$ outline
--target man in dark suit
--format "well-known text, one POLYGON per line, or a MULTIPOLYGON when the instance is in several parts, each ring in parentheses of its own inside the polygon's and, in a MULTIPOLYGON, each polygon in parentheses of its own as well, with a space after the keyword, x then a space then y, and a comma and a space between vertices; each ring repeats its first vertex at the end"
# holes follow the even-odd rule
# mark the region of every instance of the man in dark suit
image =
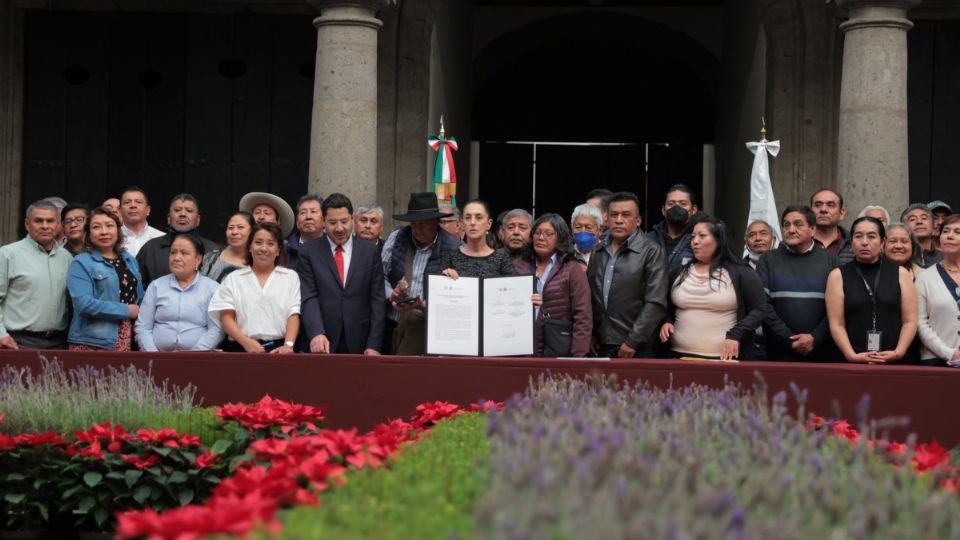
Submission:
POLYGON ((322 203, 325 237, 303 245, 298 258, 302 297, 301 318, 310 342, 310 351, 316 353, 361 354, 378 355, 382 343, 386 307, 383 268, 378 248, 372 243, 353 238, 353 205, 345 195, 336 193, 327 197, 322 203))

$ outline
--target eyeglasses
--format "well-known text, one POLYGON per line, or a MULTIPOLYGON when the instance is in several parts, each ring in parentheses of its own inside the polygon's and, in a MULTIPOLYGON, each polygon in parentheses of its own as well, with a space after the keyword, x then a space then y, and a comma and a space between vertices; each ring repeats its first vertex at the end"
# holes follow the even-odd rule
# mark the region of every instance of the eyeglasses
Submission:
POLYGON ((85 223, 87 218, 83 217, 78 217, 74 218, 68 218, 63 220, 63 225, 69 226, 75 223, 81 225, 85 223))
POLYGON ((548 239, 552 238, 556 236, 556 233, 552 231, 546 230, 542 230, 534 233, 533 234, 534 237, 541 237, 547 239, 548 239))
POLYGON ((441 219, 439 222, 442 224, 447 224, 454 223, 458 222, 458 219, 454 218, 449 218, 451 219, 441 219))

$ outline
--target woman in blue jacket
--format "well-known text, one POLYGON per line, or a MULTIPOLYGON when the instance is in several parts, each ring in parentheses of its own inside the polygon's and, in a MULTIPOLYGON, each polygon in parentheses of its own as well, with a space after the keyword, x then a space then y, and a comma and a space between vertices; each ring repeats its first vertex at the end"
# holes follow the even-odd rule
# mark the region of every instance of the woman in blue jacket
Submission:
POLYGON ((144 291, 139 270, 135 258, 121 247, 123 242, 119 219, 101 206, 92 210, 85 226, 85 251, 74 258, 68 274, 67 285, 73 304, 73 314, 68 336, 69 350, 97 350, 130 351, 133 339, 133 321, 139 313, 139 307, 144 291))

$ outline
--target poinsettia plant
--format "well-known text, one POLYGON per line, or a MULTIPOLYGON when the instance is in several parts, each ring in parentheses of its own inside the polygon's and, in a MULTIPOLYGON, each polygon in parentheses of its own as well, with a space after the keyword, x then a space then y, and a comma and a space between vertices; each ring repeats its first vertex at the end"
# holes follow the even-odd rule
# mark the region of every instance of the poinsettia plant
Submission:
POLYGON ((208 497, 213 487, 229 474, 230 455, 226 453, 232 445, 227 439, 207 449, 195 435, 180 434, 171 429, 127 431, 121 426, 105 422, 84 431, 77 430, 71 443, 54 433, 0 436, 0 489, 4 494, 2 508, 7 528, 62 527, 84 530, 102 530, 113 528, 113 514, 120 509, 152 507, 159 510, 178 507, 208 497))
MULTIPOLYGON (((252 442, 246 455, 250 458, 238 467, 234 474, 214 488, 212 496, 201 505, 192 505, 162 513, 151 510, 125 512, 119 515, 117 533, 120 539, 201 537, 218 534, 243 535, 260 526, 270 533, 278 532, 277 510, 297 505, 311 505, 319 502, 319 494, 332 486, 342 485, 346 480, 345 474, 350 468, 382 467, 389 456, 407 444, 415 442, 425 430, 445 418, 465 412, 460 406, 445 402, 426 403, 419 406, 409 422, 397 419, 377 425, 367 433, 360 433, 356 430, 319 430, 313 422, 322 419, 322 409, 302 409, 267 397, 253 405, 231 404, 220 409, 217 415, 223 420, 234 420, 255 435, 270 435, 252 442)), ((487 401, 470 409, 479 411, 502 408, 502 404, 487 401)))

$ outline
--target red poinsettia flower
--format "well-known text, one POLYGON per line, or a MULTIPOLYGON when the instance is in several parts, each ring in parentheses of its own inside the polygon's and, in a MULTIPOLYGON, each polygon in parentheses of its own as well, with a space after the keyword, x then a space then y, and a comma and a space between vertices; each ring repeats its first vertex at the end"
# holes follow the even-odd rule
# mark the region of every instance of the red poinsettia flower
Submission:
POLYGON ((91 442, 95 441, 110 442, 110 443, 130 440, 132 436, 125 430, 121 424, 117 424, 111 428, 111 422, 106 421, 101 424, 92 426, 89 430, 85 431, 77 430, 75 433, 77 441, 91 442))
POLYGON ((196 457, 193 463, 194 467, 199 469, 203 469, 208 468, 212 466, 219 460, 219 456, 215 455, 210 451, 208 450, 196 457))
POLYGON ((294 404, 273 398, 266 394, 258 403, 250 405, 235 403, 227 404, 217 409, 217 416, 225 421, 233 420, 237 421, 249 429, 262 429, 274 426, 290 428, 305 424, 314 429, 314 422, 319 422, 325 418, 324 408, 298 404, 294 404))
POLYGON ((298 487, 290 468, 281 464, 280 466, 273 466, 268 469, 260 466, 255 466, 238 469, 232 477, 225 479, 213 489, 213 497, 235 496, 240 497, 250 493, 259 492, 265 497, 278 501, 282 501, 290 494, 294 493, 298 487))
POLYGON ((67 444, 65 440, 58 434, 52 431, 50 431, 43 433, 26 433, 16 436, 16 438, 19 443, 35 447, 43 445, 61 446, 67 444))
POLYGON ((298 465, 298 472, 306 478, 317 491, 322 491, 326 489, 330 483, 337 485, 342 485, 346 481, 344 475, 347 469, 338 464, 329 462, 320 455, 317 455, 305 460, 298 465))
POLYGON ((504 402, 496 402, 492 400, 486 400, 481 402, 471 404, 469 407, 469 412, 482 412, 486 413, 494 411, 498 411, 503 410, 504 406, 504 402))
POLYGON ((957 494, 960 487, 960 479, 956 476, 951 476, 946 478, 941 482, 940 486, 951 493, 957 494))
POLYGON ((834 421, 832 425, 832 431, 834 435, 844 437, 853 442, 857 442, 860 437, 859 432, 845 420, 834 421))
POLYGON ((421 404, 416 407, 416 412, 411 418, 411 422, 414 427, 421 429, 432 426, 443 419, 454 416, 463 412, 458 405, 443 401, 436 401, 421 404))
POLYGON ((117 538, 128 539, 145 537, 152 539, 197 540, 212 535, 230 535, 239 536, 247 534, 259 523, 267 524, 273 531, 277 531, 274 517, 276 510, 276 502, 257 493, 252 493, 242 497, 229 497, 210 499, 206 505, 190 505, 159 514, 151 509, 121 513, 117 515, 117 538))
POLYGON ((164 428, 159 430, 141 429, 137 431, 137 439, 143 442, 174 448, 179 448, 192 445, 199 446, 201 442, 198 436, 186 434, 178 434, 173 428, 164 428))
POLYGON ((931 443, 920 443, 915 446, 913 461, 915 469, 919 472, 938 467, 949 462, 949 452, 938 444, 935 438, 931 443))
POLYGON ((10 436, 0 433, 0 451, 4 451, 11 450, 17 447, 19 443, 18 438, 14 436, 10 436))
POLYGON ((135 454, 121 454, 121 459, 140 470, 150 467, 159 462, 160 458, 156 455, 151 455, 145 458, 142 458, 135 454))
POLYGON ((99 440, 95 440, 87 446, 83 447, 84 446, 73 445, 66 447, 66 453, 70 456, 87 457, 104 460, 101 443, 99 440))
POLYGON ((190 434, 181 434, 178 442, 181 447, 188 446, 200 446, 202 443, 201 439, 198 436, 190 434))
POLYGON ((886 451, 888 455, 898 456, 906 454, 909 448, 907 444, 901 443, 894 441, 889 441, 886 447, 886 451))

